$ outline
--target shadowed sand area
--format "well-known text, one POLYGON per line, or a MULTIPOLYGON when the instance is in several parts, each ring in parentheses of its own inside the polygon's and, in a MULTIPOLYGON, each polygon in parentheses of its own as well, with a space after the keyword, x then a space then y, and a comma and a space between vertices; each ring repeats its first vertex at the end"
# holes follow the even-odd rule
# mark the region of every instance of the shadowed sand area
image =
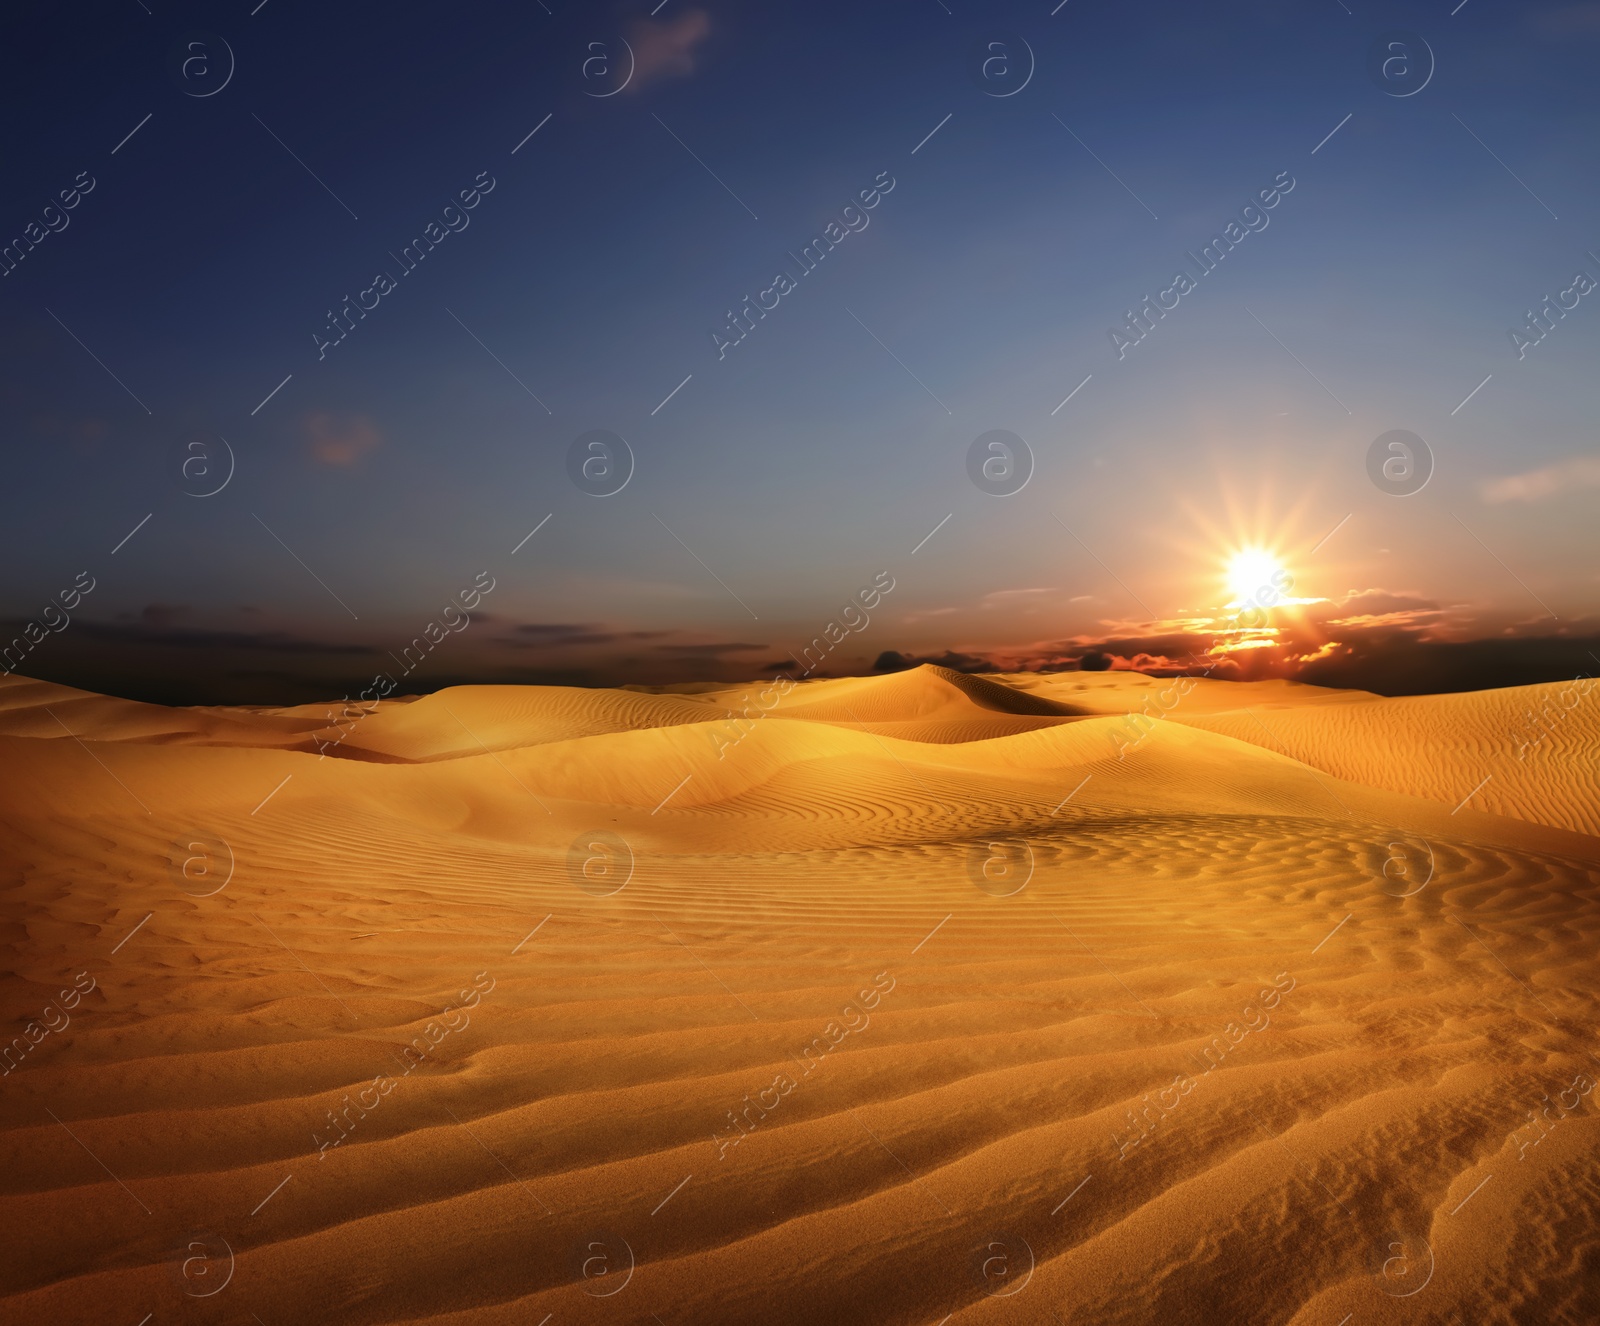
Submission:
POLYGON ((1600 701, 1562 705, 1559 686, 1398 700, 1291 684, 1202 682, 1169 705, 1168 682, 1127 673, 975 678, 927 667, 887 677, 807 682, 765 709, 760 685, 659 690, 457 687, 337 724, 330 709, 162 709, 13 677, 0 684, 0 857, 5 873, 9 1072, 0 1083, 0 1320, 21 1322, 388 1323, 1237 1323, 1591 1322, 1600 1319, 1597 973, 1600 904, 1600 701), (42 1035, 39 1021, 82 971, 96 984, 42 1035), (1543 705, 1563 718, 1519 756, 1519 723, 1543 705))

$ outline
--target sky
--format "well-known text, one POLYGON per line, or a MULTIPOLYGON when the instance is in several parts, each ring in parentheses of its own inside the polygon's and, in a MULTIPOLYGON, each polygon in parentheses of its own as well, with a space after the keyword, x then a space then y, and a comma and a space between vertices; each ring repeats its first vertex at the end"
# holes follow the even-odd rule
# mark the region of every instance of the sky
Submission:
POLYGON ((1152 3, 932 0, 745 6, 709 0, 348 9, 281 0, 192 5, 122 0, 16 18, 0 56, 8 129, 0 192, 0 424, 7 454, 0 494, 0 636, 18 673, 161 702, 282 704, 355 695, 384 673, 398 695, 466 681, 616 685, 880 671, 930 660, 974 671, 1111 666, 1299 679, 1399 693, 1511 684, 1600 672, 1600 451, 1595 436, 1600 310, 1600 3, 1152 3))

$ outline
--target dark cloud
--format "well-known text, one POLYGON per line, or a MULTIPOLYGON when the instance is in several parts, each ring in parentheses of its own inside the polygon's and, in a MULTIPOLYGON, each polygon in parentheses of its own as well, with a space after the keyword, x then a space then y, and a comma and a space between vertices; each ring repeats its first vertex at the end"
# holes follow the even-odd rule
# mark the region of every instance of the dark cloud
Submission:
POLYGON ((627 642, 657 639, 669 636, 674 632, 663 630, 616 631, 597 624, 525 623, 511 627, 509 635, 500 637, 500 643, 522 648, 556 648, 576 646, 615 646, 627 642))
MULTIPOLYGON (((148 605, 138 616, 110 622, 76 619, 70 624, 65 639, 85 638, 112 645, 155 646, 185 650, 204 651, 233 649, 296 654, 333 655, 376 654, 372 646, 316 640, 282 631, 233 631, 177 627, 170 623, 188 612, 188 608, 148 605)), ((0 620, 0 633, 15 634, 25 624, 24 619, 0 620)))
POLYGON ((943 667, 953 671, 974 673, 996 670, 993 657, 981 654, 963 653, 948 650, 936 655, 910 655, 891 650, 880 654, 870 670, 886 672, 900 671, 927 664, 943 667))
POLYGON ((144 626, 162 629, 170 627, 182 618, 190 614, 192 610, 188 605, 172 605, 156 603, 146 605, 138 614, 123 614, 118 617, 122 621, 134 621, 144 626))
POLYGON ((708 642, 704 643, 669 644, 656 647, 659 652, 674 655, 701 657, 718 657, 725 654, 747 652, 768 649, 769 645, 733 642, 727 643, 708 642))
POLYGON ((1600 634, 1583 637, 1511 637, 1463 641, 1424 641, 1402 632, 1372 634, 1341 645, 1326 657, 1305 664, 1296 673, 1298 680, 1326 686, 1362 689, 1388 695, 1424 694, 1499 688, 1565 680, 1580 676, 1600 675, 1600 634))

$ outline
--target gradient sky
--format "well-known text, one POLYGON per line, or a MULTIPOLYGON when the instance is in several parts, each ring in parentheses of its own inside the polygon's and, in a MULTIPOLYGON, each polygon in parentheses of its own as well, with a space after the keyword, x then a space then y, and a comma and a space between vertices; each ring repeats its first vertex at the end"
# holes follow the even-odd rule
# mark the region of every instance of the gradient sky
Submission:
POLYGON ((400 689, 471 680, 643 681, 752 676, 806 645, 880 571, 896 586, 825 668, 864 671, 885 651, 976 667, 1065 666, 1089 648, 1154 665, 1214 644, 1231 548, 1272 546, 1307 602, 1285 615, 1273 668, 1382 690, 1429 689, 1600 672, 1600 453, 1595 438, 1600 289, 1579 300, 1521 360, 1508 334, 1581 272, 1600 275, 1600 4, 1445 3, 1065 4, 922 0, 877 4, 493 4, 359 12, 278 0, 189 6, 123 1, 28 15, 5 42, 4 242, 65 217, 0 283, 0 426, 9 445, 0 516, 8 636, 87 571, 96 587, 19 670, 151 699, 276 702, 354 692, 485 570, 496 588, 400 689), (1107 333, 1283 171, 1295 186, 1236 250, 1121 360, 1107 333), (724 358, 712 334, 883 173, 894 190, 724 358), (568 446, 594 428, 626 438, 637 468, 623 492, 595 498, 567 478, 568 446), (967 448, 991 428, 1020 434, 1036 462, 1027 488, 995 498, 968 482, 967 448), (1391 428, 1421 435, 1436 467, 1422 492, 1392 497, 1367 478, 1368 447, 1391 428), (1436 62, 1426 87, 1400 98, 1369 78, 1369 48, 1392 29, 1421 34, 1436 62), (1033 50, 1032 80, 1003 98, 971 77, 973 47, 1018 36, 1033 50), (495 187, 411 274, 394 257, 485 171, 495 187), (237 458, 233 480, 211 498, 183 491, 183 448, 224 438, 237 458), (382 271, 396 288, 319 360, 329 314, 382 271), (68 213, 44 211, 83 171, 95 184, 68 213), (196 39, 213 64, 179 68, 196 39))

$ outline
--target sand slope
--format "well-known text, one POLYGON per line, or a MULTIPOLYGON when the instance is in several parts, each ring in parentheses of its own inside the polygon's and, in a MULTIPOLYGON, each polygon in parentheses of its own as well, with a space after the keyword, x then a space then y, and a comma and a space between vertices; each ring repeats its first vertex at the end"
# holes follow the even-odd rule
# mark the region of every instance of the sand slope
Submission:
POLYGON ((1530 699, 1520 691, 1402 701, 1301 687, 1203 682, 1133 747, 1112 738, 1164 683, 1113 674, 984 679, 925 668, 891 677, 807 683, 766 709, 760 685, 661 692, 459 687, 332 725, 326 710, 163 710, 14 678, 0 686, 0 827, 13 1070, 0 1079, 0 1321, 51 1321, 631 1323, 1341 1322, 1590 1322, 1600 1316, 1596 1154, 1600 909, 1593 716, 1581 705, 1523 757, 1496 736, 1530 699), (77 972, 94 988, 57 1013, 77 972))

